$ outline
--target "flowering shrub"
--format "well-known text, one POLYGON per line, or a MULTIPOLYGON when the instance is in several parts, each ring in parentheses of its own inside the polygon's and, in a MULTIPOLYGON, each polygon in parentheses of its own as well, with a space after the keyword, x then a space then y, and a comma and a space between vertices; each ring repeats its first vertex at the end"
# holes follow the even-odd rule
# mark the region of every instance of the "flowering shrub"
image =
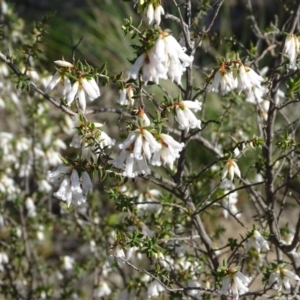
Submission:
MULTIPOLYGON (((255 39, 249 44, 221 31, 216 42, 214 30, 221 19, 227 1, 164 1, 158 0, 118 1, 126 13, 129 6, 137 17, 127 16, 120 27, 125 38, 129 39, 133 50, 128 58, 132 66, 119 65, 120 69, 109 68, 105 61, 100 65, 94 65, 89 56, 83 58, 78 49, 90 41, 83 39, 71 46, 69 58, 58 52, 54 62, 46 60, 47 43, 45 39, 50 20, 48 16, 37 22, 30 31, 11 5, 2 0, 1 5, 1 37, 4 42, 0 54, 0 110, 2 115, 0 153, 0 226, 1 230, 0 257, 0 295, 6 299, 219 299, 227 296, 233 298, 295 298, 299 296, 300 278, 299 242, 300 236, 299 192, 299 125, 298 107, 300 86, 299 49, 300 3, 287 4, 280 18, 274 15, 269 27, 261 25, 259 16, 255 17, 252 0, 247 0, 248 16, 255 39)), ((105 43, 111 42, 107 33, 105 43)))

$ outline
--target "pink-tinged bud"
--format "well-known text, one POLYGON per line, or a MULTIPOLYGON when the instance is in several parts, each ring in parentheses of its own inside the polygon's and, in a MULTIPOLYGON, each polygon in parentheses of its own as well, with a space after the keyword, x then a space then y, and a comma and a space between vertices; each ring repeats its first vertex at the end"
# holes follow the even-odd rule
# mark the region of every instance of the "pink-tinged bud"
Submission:
POLYGON ((75 67, 74 66, 74 65, 66 61, 62 60, 57 60, 53 62, 60 67, 71 68, 75 67))

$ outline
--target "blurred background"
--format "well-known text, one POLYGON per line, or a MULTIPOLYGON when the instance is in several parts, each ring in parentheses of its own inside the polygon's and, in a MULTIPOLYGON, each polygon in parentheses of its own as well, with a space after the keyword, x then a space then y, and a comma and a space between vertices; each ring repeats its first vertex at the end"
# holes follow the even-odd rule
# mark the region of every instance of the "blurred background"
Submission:
MULTIPOLYGON (((134 1, 126 2, 119 0, 75 0, 63 1, 55 0, 51 1, 41 0, 10 0, 15 4, 17 13, 29 22, 41 19, 44 14, 54 14, 50 22, 46 53, 50 61, 56 59, 60 55, 68 59, 71 55, 71 45, 76 44, 83 35, 82 43, 78 48, 78 55, 88 60, 93 65, 100 65, 106 60, 109 66, 118 71, 121 65, 124 69, 130 67, 127 58, 133 58, 130 38, 124 37, 121 27, 123 19, 132 16, 137 25, 140 19, 135 14, 134 1)), ((223 3, 220 13, 213 26, 210 38, 217 50, 222 51, 223 46, 218 38, 213 38, 214 34, 218 36, 236 37, 242 43, 247 46, 251 43, 255 44, 256 38, 249 29, 250 24, 248 0, 228 0, 223 3)), ((260 27, 265 28, 275 22, 275 14, 278 22, 289 13, 287 9, 288 5, 295 1, 277 0, 251 0, 253 14, 257 17, 260 27)), ((193 17, 198 16, 193 28, 195 34, 209 24, 215 12, 217 1, 193 1, 193 17)), ((176 37, 178 35, 178 26, 168 20, 163 20, 161 27, 171 29, 176 37)), ((163 5, 167 13, 173 13, 172 1, 164 0, 163 5)), ((208 59, 202 52, 201 56, 203 60, 208 59)))

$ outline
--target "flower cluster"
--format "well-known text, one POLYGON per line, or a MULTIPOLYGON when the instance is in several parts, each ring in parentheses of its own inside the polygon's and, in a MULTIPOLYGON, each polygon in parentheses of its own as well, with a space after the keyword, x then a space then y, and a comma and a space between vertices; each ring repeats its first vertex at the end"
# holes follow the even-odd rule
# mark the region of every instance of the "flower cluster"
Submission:
POLYGON ((86 171, 82 172, 80 178, 76 169, 70 166, 65 166, 63 165, 58 167, 55 171, 48 171, 48 177, 50 182, 55 183, 60 183, 60 187, 58 191, 54 193, 54 196, 61 200, 66 201, 68 206, 69 206, 73 199, 79 204, 86 202, 87 193, 92 191, 92 183, 89 175, 86 171))
POLYGON ((113 163, 116 168, 124 169, 123 175, 129 177, 135 177, 139 174, 149 174, 150 170, 147 164, 147 160, 150 160, 153 153, 157 151, 162 147, 160 143, 158 143, 154 137, 149 131, 142 127, 141 127, 129 133, 129 135, 125 141, 121 144, 119 146, 122 150, 118 158, 113 163), (135 168, 136 163, 139 167, 139 171, 135 168))
POLYGON ((94 78, 89 78, 79 77, 78 79, 73 85, 70 91, 67 96, 67 105, 69 105, 73 102, 77 95, 79 102, 79 104, 82 110, 85 111, 86 105, 86 96, 91 102, 100 96, 100 90, 94 78))
POLYGON ((60 69, 59 68, 54 75, 46 88, 45 92, 47 93, 54 89, 55 86, 59 85, 62 92, 62 97, 64 98, 67 96, 70 91, 72 86, 70 81, 66 74, 66 73, 69 69, 74 68, 74 64, 61 60, 54 61, 54 62, 60 69))
POLYGON ((190 66, 193 60, 193 57, 186 54, 184 49, 177 41, 173 36, 166 32, 160 32, 159 36, 156 41, 153 47, 148 50, 140 55, 137 59, 128 73, 129 76, 134 79, 137 79, 141 68, 143 74, 142 78, 146 85, 147 81, 152 81, 158 84, 160 78, 165 79, 169 78, 171 80, 181 84, 181 78, 186 67, 190 66))
POLYGON ((86 99, 87 97, 91 102, 100 96, 100 90, 94 78, 89 75, 86 78, 83 74, 85 73, 80 72, 76 73, 77 80, 72 85, 70 80, 68 76, 68 72, 73 71, 77 72, 77 68, 73 64, 63 60, 58 60, 54 62, 60 69, 55 73, 50 82, 46 88, 46 93, 52 90, 55 86, 59 84, 62 91, 62 97, 66 99, 67 105, 71 105, 75 98, 77 98, 80 106, 84 112, 86 108, 86 99))
POLYGON ((179 154, 182 150, 185 144, 177 142, 174 138, 167 134, 160 133, 157 137, 157 141, 161 144, 161 148, 154 152, 151 160, 151 164, 155 166, 168 165, 172 170, 174 162, 178 157, 179 159, 179 154))
POLYGON ((151 123, 148 117, 141 108, 138 113, 139 122, 144 125, 130 132, 127 138, 119 147, 122 150, 119 156, 114 160, 113 165, 117 168, 124 169, 123 176, 134 178, 139 174, 145 175, 151 173, 147 163, 148 161, 155 166, 167 165, 172 169, 175 161, 178 157, 184 146, 184 143, 177 142, 174 138, 167 134, 155 132, 155 136, 144 127, 149 127, 151 123))
POLYGON ((181 101, 176 104, 175 105, 175 113, 176 117, 175 117, 178 123, 181 130, 187 130, 196 128, 201 129, 201 122, 200 120, 196 118, 192 111, 196 112, 201 110, 202 106, 202 103, 197 100, 195 101, 184 100, 186 101, 181 101))
POLYGON ((233 63, 229 63, 229 65, 234 64, 230 68, 226 63, 222 63, 220 68, 216 72, 212 83, 209 88, 210 91, 215 92, 220 91, 224 95, 231 91, 235 89, 240 93, 243 91, 246 91, 250 98, 254 94, 264 93, 264 89, 261 84, 263 82, 263 78, 252 69, 244 65, 239 61, 233 63))
POLYGON ((147 14, 147 17, 149 24, 150 25, 155 22, 158 26, 160 24, 161 20, 161 15, 164 15, 164 11, 163 7, 159 4, 152 5, 154 4, 150 3, 148 5, 146 16, 147 14))

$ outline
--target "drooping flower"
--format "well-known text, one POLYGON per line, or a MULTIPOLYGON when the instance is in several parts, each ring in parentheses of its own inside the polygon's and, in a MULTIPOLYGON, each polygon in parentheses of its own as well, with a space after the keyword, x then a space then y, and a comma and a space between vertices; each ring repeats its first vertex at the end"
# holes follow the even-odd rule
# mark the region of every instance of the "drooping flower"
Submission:
POLYGON ((74 83, 72 87, 67 96, 67 105, 70 105, 74 100, 77 95, 79 102, 79 103, 82 110, 85 111, 86 105, 86 95, 91 102, 100 96, 100 90, 94 78, 89 79, 81 77, 74 83))
POLYGON ((92 183, 89 176, 87 172, 83 171, 79 179, 78 171, 70 166, 60 166, 54 171, 48 171, 48 177, 49 181, 53 183, 57 183, 61 182, 58 191, 54 193, 54 196, 61 200, 66 201, 68 207, 73 200, 77 201, 78 204, 84 203, 86 200, 87 194, 92 191, 92 183))
POLYGON ((126 177, 133 178, 139 175, 140 174, 146 175, 151 173, 150 169, 148 166, 146 158, 142 155, 141 159, 136 159, 133 153, 133 146, 131 145, 130 147, 122 149, 122 150, 118 157, 114 160, 113 165, 117 168, 122 169, 123 171, 122 175, 126 177))
POLYGON ((128 100, 127 102, 126 96, 127 92, 125 88, 119 90, 120 96, 117 102, 119 104, 123 106, 126 106, 128 104, 128 100))
POLYGON ((6 253, 4 252, 0 252, 0 270, 1 272, 4 271, 4 265, 8 263, 9 261, 9 259, 6 253))
POLYGON ((74 266, 75 260, 74 258, 66 255, 62 257, 62 268, 67 271, 72 270, 74 266))
POLYGON ((237 69, 237 88, 238 92, 245 91, 249 94, 253 93, 254 88, 258 89, 262 91, 264 90, 261 84, 263 82, 263 78, 252 69, 243 65, 244 64, 240 64, 237 69))
POLYGON ((251 92, 249 93, 247 93, 246 102, 253 103, 251 104, 258 105, 264 101, 264 97, 267 91, 264 87, 259 88, 257 87, 252 87, 251 92))
POLYGON ((238 166, 235 161, 236 160, 232 160, 234 159, 229 158, 224 167, 222 173, 222 181, 229 173, 229 177, 231 181, 233 180, 234 176, 235 175, 239 177, 240 179, 241 175, 241 174, 238 166))
POLYGON ((283 49, 283 53, 289 56, 289 63, 288 68, 292 69, 296 69, 297 67, 296 62, 297 64, 297 56, 299 55, 300 51, 300 45, 298 37, 294 34, 290 33, 286 38, 285 43, 283 49))
POLYGON ((65 98, 70 91, 72 86, 71 87, 71 83, 69 79, 66 75, 66 73, 69 69, 75 67, 70 63, 66 61, 58 60, 53 62, 59 67, 61 67, 61 69, 56 72, 47 86, 45 92, 47 93, 54 89, 59 83, 62 91, 62 97, 65 98))
POLYGON ((128 85, 126 89, 127 91, 127 97, 130 107, 133 107, 134 105, 135 100, 134 97, 134 93, 133 89, 131 85, 128 85))
POLYGON ((160 5, 153 5, 151 2, 148 6, 146 14, 148 21, 149 25, 150 25, 154 22, 158 25, 160 24, 161 20, 161 15, 164 15, 164 10, 162 6, 160 5))
POLYGON ((115 245, 111 247, 110 250, 111 253, 109 258, 109 262, 110 266, 112 262, 115 258, 117 262, 119 266, 120 266, 126 262, 127 260, 124 250, 119 246, 121 245, 115 245))
POLYGON ((150 298, 154 297, 158 297, 161 292, 165 291, 165 288, 157 281, 155 280, 148 284, 147 291, 147 297, 150 298))
MULTIPOLYGON (((240 214, 239 211, 236 205, 236 204, 238 201, 238 195, 237 191, 234 191, 227 196, 222 199, 222 204, 224 208, 223 210, 223 214, 226 219, 228 218, 229 212, 232 216, 233 215, 238 218, 241 216, 241 212, 240 214)), ((230 191, 228 190, 224 190, 224 194, 226 194, 230 191)))
POLYGON ((264 238, 260 233, 259 231, 255 230, 254 230, 248 240, 246 247, 248 251, 252 248, 254 248, 259 254, 262 249, 268 251, 270 250, 269 246, 267 242, 264 238))
POLYGON ((150 171, 146 161, 151 159, 152 154, 161 148, 161 144, 157 142, 153 136, 149 131, 142 127, 140 127, 134 131, 130 132, 126 140, 121 144, 119 146, 122 150, 118 158, 114 161, 113 165, 117 168, 124 169, 123 175, 129 177, 135 177, 139 174, 148 174, 150 171), (139 167, 139 171, 135 169, 137 164, 139 167))
POLYGON ((234 271, 230 269, 227 270, 227 275, 223 278, 222 282, 222 286, 220 290, 220 293, 226 295, 232 296, 236 300, 240 297, 238 296, 241 295, 249 291, 248 287, 247 287, 251 280, 251 278, 246 276, 239 271, 234 271))
POLYGON ((134 97, 133 99, 134 93, 131 85, 127 85, 129 86, 123 88, 119 90, 120 96, 117 101, 118 104, 122 106, 125 106, 130 105, 128 106, 133 107, 134 103, 134 97))
POLYGON ((294 273, 288 270, 281 267, 279 267, 272 273, 271 273, 269 278, 268 283, 271 287, 279 291, 283 290, 284 291, 289 293, 291 289, 290 279, 291 280, 300 281, 300 277, 294 273))
POLYGON ((186 67, 190 67, 193 61, 194 57, 190 56, 185 53, 186 49, 186 48, 182 47, 173 36, 168 34, 169 35, 163 36, 164 44, 165 42, 165 47, 166 57, 164 58, 166 66, 167 66, 167 73, 168 77, 171 81, 175 81, 176 83, 181 84, 181 78, 186 69, 186 67))
POLYGON ((134 79, 137 79, 140 69, 142 69, 142 79, 146 85, 148 81, 152 81, 157 84, 159 83, 159 79, 167 79, 167 70, 165 66, 158 60, 156 58, 154 54, 152 49, 140 55, 137 59, 128 73, 129 76, 134 79))
POLYGON ((164 15, 165 12, 162 6, 161 5, 157 5, 155 8, 154 13, 154 19, 157 25, 160 25, 161 20, 161 16, 164 15))
POLYGON ((187 130, 197 128, 201 129, 201 120, 197 119, 193 112, 197 112, 197 111, 201 110, 202 104, 202 103, 197 100, 196 101, 192 101, 186 100, 187 101, 182 101, 178 102, 175 106, 176 119, 179 124, 179 128, 182 130, 187 130))
POLYGON ((137 59, 128 73, 129 76, 134 79, 137 79, 140 69, 142 69, 142 78, 145 83, 149 81, 153 81, 158 84, 159 79, 166 79, 168 78, 180 84, 181 82, 181 77, 186 68, 186 67, 190 66, 193 61, 193 56, 190 56, 185 53, 185 49, 181 46, 173 36, 166 32, 161 32, 155 43, 153 47, 140 55, 137 59))
POLYGON ((220 69, 215 73, 213 81, 211 85, 209 86, 208 90, 212 92, 218 92, 220 88, 220 90, 222 95, 224 95, 237 87, 237 79, 235 78, 234 77, 232 72, 225 69, 224 65, 222 65, 220 69))
POLYGON ((167 134, 165 134, 161 133, 158 138, 158 142, 161 143, 162 147, 154 153, 152 158, 151 160, 151 164, 157 166, 162 166, 160 165, 165 164, 167 165, 172 169, 175 161, 179 156, 179 154, 182 150, 185 144, 177 142, 174 138, 167 134))
POLYGON ((25 206, 27 211, 28 218, 29 217, 33 218, 36 217, 37 213, 36 211, 36 207, 32 198, 28 197, 27 197, 25 202, 25 206))
POLYGON ((44 231, 45 229, 43 225, 38 225, 37 231, 36 234, 37 239, 39 242, 43 242, 45 238, 44 231))
POLYGON ((153 22, 154 20, 154 7, 152 3, 148 3, 150 4, 148 5, 146 15, 150 26, 153 22))
POLYGON ((145 112, 143 108, 140 108, 138 111, 137 115, 139 120, 140 121, 142 122, 142 126, 146 127, 150 126, 151 122, 149 118, 145 112))
POLYGON ((80 179, 81 183, 82 191, 84 198, 85 200, 89 192, 91 193, 93 188, 93 185, 91 179, 89 175, 85 170, 84 172, 82 172, 80 179))
POLYGON ((94 291, 94 297, 98 298, 102 298, 103 297, 108 296, 110 295, 112 291, 108 285, 105 281, 101 280, 98 286, 94 291))

